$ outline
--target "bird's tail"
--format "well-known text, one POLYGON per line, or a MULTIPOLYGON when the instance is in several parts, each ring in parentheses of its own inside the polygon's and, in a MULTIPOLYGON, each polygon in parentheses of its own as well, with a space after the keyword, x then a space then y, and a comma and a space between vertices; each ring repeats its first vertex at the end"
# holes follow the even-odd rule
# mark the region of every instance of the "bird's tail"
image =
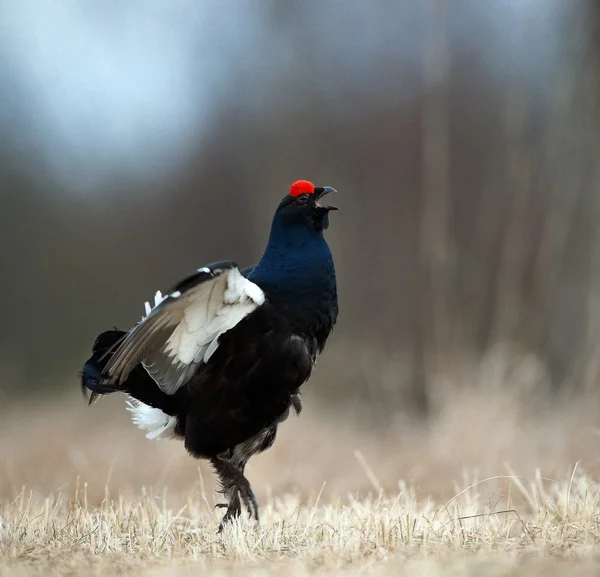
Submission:
POLYGON ((119 343, 125 335, 126 332, 115 329, 101 333, 96 339, 92 348, 92 356, 85 362, 81 375, 81 385, 84 395, 87 395, 87 390, 92 391, 89 400, 90 405, 101 395, 112 393, 120 389, 108 383, 103 376, 103 372, 113 353, 119 343))
POLYGON ((170 416, 175 416, 184 412, 189 402, 188 391, 187 387, 182 387, 171 396, 161 390, 142 365, 135 366, 124 382, 118 385, 112 384, 103 372, 114 352, 127 333, 115 329, 99 334, 92 348, 92 356, 85 362, 81 375, 81 385, 85 396, 90 391, 89 405, 95 402, 99 396, 119 392, 128 394, 137 401, 151 408, 157 409, 170 416))

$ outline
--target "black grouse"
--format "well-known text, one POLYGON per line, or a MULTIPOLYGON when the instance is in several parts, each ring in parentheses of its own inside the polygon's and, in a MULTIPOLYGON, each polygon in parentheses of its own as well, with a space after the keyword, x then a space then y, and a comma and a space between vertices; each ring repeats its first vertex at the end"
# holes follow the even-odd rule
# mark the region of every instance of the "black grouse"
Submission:
POLYGON ((325 195, 335 191, 330 187, 316 187, 310 182, 302 180, 294 183, 277 208, 264 254, 256 265, 240 271, 234 261, 223 261, 207 265, 179 283, 164 296, 157 292, 153 308, 146 302, 146 316, 129 331, 110 330, 99 335, 94 343, 92 357, 85 363, 82 373, 82 387, 91 391, 90 404, 100 395, 121 391, 129 395, 128 409, 135 424, 147 431, 147 438, 180 438, 191 455, 210 460, 219 478, 227 509, 220 526, 240 515, 242 501, 250 516, 258 520, 258 505, 243 469, 250 457, 269 448, 274 442, 278 424, 287 418, 290 408, 300 414, 299 388, 309 378, 317 356, 321 352, 336 321, 338 310, 335 269, 331 253, 323 234, 329 223, 329 212, 338 208, 318 203, 325 195))

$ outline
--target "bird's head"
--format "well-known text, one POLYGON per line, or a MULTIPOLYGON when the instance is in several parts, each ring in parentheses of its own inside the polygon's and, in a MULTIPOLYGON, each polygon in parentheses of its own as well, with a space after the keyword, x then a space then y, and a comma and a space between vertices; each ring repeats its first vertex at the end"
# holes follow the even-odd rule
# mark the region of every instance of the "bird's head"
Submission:
POLYGON ((295 182, 291 185, 289 194, 283 198, 277 210, 277 215, 286 226, 291 226, 308 227, 316 231, 321 231, 327 228, 329 223, 328 215, 331 210, 340 210, 336 206, 321 204, 319 201, 326 195, 332 192, 336 192, 334 188, 328 186, 322 187, 317 187, 309 181, 304 180, 300 180, 295 182))
POLYGON ((336 190, 330 187, 317 187, 305 180, 299 180, 292 184, 289 192, 281 201, 274 215, 267 245, 261 259, 249 274, 248 278, 262 288, 270 298, 289 304, 291 300, 300 305, 318 297, 323 291, 328 294, 335 292, 335 272, 331 252, 322 232, 329 225, 328 218, 329 212, 338 208, 334 206, 321 204, 323 197, 336 190))

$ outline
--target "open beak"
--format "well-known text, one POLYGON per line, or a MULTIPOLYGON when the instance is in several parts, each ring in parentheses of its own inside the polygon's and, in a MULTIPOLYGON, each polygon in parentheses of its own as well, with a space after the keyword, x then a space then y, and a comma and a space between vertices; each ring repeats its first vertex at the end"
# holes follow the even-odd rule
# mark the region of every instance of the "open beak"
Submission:
POLYGON ((316 199, 316 205, 319 207, 328 211, 335 210, 339 210, 339 207, 331 205, 320 205, 318 201, 322 199, 326 195, 333 192, 338 192, 332 187, 327 186, 323 187, 319 187, 315 188, 316 199))

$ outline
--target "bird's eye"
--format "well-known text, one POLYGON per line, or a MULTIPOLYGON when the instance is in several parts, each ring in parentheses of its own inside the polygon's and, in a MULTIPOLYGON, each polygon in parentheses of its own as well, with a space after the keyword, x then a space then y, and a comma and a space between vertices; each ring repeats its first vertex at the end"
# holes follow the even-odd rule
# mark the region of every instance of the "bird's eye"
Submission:
POLYGON ((296 202, 297 202, 300 204, 306 204, 309 198, 309 195, 307 194, 303 194, 296 197, 295 198, 296 202))

